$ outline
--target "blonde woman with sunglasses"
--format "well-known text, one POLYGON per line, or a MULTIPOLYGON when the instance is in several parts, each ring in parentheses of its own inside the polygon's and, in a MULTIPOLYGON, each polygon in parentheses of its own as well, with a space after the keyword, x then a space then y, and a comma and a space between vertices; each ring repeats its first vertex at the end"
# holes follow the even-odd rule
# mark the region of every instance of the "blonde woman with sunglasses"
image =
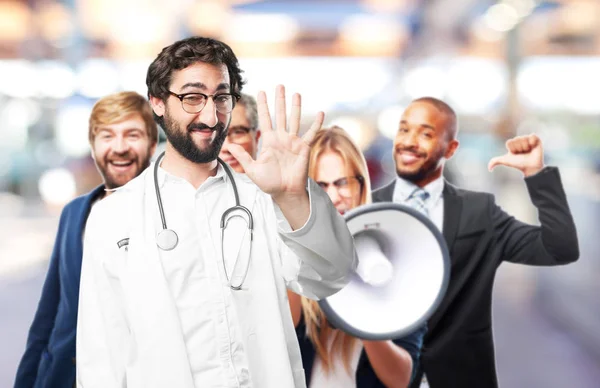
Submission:
MULTIPOLYGON (((300 345, 308 388, 349 388, 407 387, 417 367, 425 327, 421 328, 409 336, 393 341, 372 341, 360 340, 330 326, 324 314, 316 301, 288 292, 291 310, 300 345)), ((342 214, 354 208, 371 202, 371 189, 367 166, 363 154, 345 131, 339 127, 319 130, 312 142, 309 166, 309 175, 329 196, 336 209, 342 214)))

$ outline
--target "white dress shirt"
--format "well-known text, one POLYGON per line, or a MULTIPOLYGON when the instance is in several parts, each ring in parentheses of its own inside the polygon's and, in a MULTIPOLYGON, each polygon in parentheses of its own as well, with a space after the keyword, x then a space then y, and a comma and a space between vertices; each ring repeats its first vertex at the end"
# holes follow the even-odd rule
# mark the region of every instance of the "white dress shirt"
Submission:
MULTIPOLYGON (((164 274, 178 311, 194 381, 196 387, 209 387, 220 381, 223 386, 249 386, 249 370, 247 355, 242 345, 243 338, 238 327, 230 317, 236 317, 235 300, 230 289, 223 285, 224 274, 220 256, 214 246, 221 243, 219 225, 222 213, 235 203, 231 187, 227 185, 224 178, 225 172, 220 167, 214 177, 210 177, 196 189, 186 180, 167 173, 159 167, 159 179, 162 198, 169 228, 178 232, 179 240, 177 249, 170 251, 159 251, 164 274)), ((230 222, 244 221, 238 218, 230 222)))
MULTIPOLYGON (((441 232, 443 228, 444 208, 444 200, 443 195, 444 181, 443 177, 440 177, 426 185, 423 189, 429 193, 429 197, 424 202, 430 219, 438 228, 441 232)), ((410 196, 418 186, 411 182, 397 176, 393 194, 393 202, 409 206, 407 201, 410 196)))

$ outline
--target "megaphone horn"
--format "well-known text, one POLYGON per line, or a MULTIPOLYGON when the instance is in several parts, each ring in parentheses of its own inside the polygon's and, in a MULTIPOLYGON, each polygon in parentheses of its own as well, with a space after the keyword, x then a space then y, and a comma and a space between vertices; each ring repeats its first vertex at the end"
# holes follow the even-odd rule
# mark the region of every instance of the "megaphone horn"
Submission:
POLYGON ((407 206, 391 203, 377 203, 358 207, 345 214, 347 225, 353 236, 359 263, 356 271, 348 285, 334 295, 319 301, 319 305, 333 326, 353 336, 368 340, 385 340, 399 338, 409 334, 425 323, 438 306, 446 291, 449 279, 450 267, 449 253, 444 238, 436 226, 424 215, 407 206))

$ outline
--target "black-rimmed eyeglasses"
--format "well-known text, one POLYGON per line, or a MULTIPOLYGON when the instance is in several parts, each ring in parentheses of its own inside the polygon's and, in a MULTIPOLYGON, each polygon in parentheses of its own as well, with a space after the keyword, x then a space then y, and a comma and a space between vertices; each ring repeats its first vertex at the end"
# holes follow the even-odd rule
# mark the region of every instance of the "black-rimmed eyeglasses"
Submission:
POLYGON ((196 92, 192 93, 178 94, 168 91, 170 95, 174 96, 180 100, 184 111, 191 114, 199 113, 205 106, 209 98, 212 98, 217 111, 223 114, 230 113, 239 99, 239 95, 231 93, 221 93, 212 95, 208 95, 196 92))

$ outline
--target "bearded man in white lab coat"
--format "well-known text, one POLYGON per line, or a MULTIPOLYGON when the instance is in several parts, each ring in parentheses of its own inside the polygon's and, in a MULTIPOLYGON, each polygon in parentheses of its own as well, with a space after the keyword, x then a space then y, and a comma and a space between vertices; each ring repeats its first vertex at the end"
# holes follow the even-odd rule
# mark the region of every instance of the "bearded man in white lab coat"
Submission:
POLYGON ((329 296, 345 286, 357 265, 353 241, 345 223, 323 191, 307 175, 309 143, 324 120, 321 112, 303 138, 299 137, 301 96, 294 95, 288 121, 284 86, 277 87, 273 129, 264 92, 258 94, 258 108, 264 143, 256 161, 238 145, 228 148, 245 169, 246 175, 233 173, 230 177, 217 160, 231 117, 231 112, 243 85, 237 58, 228 46, 214 39, 193 37, 164 48, 150 66, 147 75, 150 102, 158 122, 164 129, 168 139, 164 158, 94 208, 87 224, 80 292, 77 345, 77 382, 79 387, 177 388, 236 387, 278 388, 305 387, 304 372, 286 295, 286 288, 315 299, 329 296), (221 231, 222 214, 236 203, 232 184, 236 184, 240 202, 253 216, 253 232, 249 231, 247 214, 237 210, 238 217, 226 216, 224 236, 221 231), (177 237, 165 238, 166 230, 175 230, 177 237))

